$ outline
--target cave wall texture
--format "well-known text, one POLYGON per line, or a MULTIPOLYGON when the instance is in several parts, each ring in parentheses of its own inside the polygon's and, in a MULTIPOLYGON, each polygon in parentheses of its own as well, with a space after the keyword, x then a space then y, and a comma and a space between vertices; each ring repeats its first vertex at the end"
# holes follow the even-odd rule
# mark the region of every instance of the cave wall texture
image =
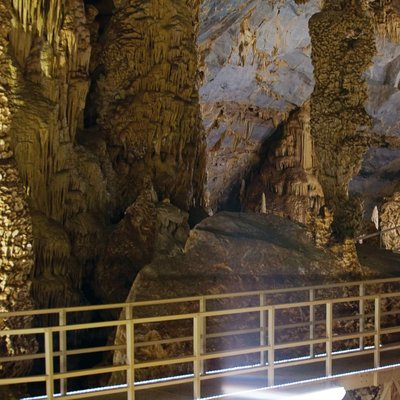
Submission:
MULTIPOLYGON (((381 210, 381 227, 396 226, 400 207, 400 88, 400 1, 375 0, 113 0, 0 0, 0 311, 40 307, 66 306, 96 302, 124 301, 137 274, 147 263, 183 253, 191 224, 220 210, 247 211, 278 214, 306 225, 319 246, 327 246, 333 233, 336 239, 351 239, 362 230, 375 203, 381 210)), ((36 342, 6 343, 0 343, 0 350, 17 348, 33 350, 36 342)), ((396 232, 384 236, 385 247, 392 250, 400 245, 396 232)), ((29 325, 32 321, 0 320, 0 327, 29 325)))

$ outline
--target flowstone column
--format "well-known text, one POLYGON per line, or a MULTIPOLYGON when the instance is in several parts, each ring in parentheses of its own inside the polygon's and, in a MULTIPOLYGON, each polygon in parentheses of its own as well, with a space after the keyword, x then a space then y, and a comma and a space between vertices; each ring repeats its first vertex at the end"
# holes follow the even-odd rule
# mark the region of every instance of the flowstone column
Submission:
POLYGON ((322 186, 327 206, 333 210, 334 215, 333 230, 338 237, 353 237, 357 221, 353 217, 359 207, 356 201, 350 201, 348 195, 348 185, 352 177, 359 171, 364 153, 368 148, 367 129, 371 121, 365 110, 364 105, 367 99, 367 86, 363 74, 371 62, 375 51, 374 31, 371 20, 365 11, 360 0, 355 2, 327 0, 323 10, 311 18, 309 24, 312 46, 312 59, 316 83, 311 99, 311 132, 315 145, 316 163, 318 179, 322 186))

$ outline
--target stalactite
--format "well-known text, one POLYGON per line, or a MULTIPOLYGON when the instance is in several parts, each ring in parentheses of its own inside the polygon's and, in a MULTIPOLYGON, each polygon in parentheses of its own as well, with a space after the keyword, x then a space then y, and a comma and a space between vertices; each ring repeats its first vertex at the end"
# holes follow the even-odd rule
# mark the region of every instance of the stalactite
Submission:
MULTIPOLYGON (((89 65, 91 52, 90 25, 93 21, 93 10, 87 21, 84 3, 80 0, 62 1, 33 0, 29 2, 14 0, 10 48, 20 64, 15 73, 18 87, 12 100, 15 111, 10 129, 19 171, 30 195, 30 203, 35 211, 34 226, 34 248, 37 260, 34 272, 33 295, 39 306, 47 307, 53 305, 62 306, 78 304, 82 301, 79 277, 86 262, 97 253, 87 246, 77 246, 93 237, 93 229, 87 231, 87 236, 78 235, 75 228, 77 221, 86 219, 80 215, 99 215, 99 219, 108 219, 105 177, 101 170, 99 158, 89 152, 76 146, 75 141, 77 130, 82 128, 82 118, 89 86, 89 65), (74 276, 78 279, 72 282, 70 276, 74 276), (51 239, 46 232, 52 232, 51 239), (77 257, 82 264, 76 264, 77 257)), ((105 229, 100 221, 96 227, 105 229)))
MULTIPOLYGON (((203 178, 201 171, 193 173, 198 158, 205 157, 202 153, 204 144, 201 130, 197 88, 196 84, 197 60, 195 37, 199 2, 195 1, 189 8, 183 0, 177 2, 165 1, 141 1, 135 0, 128 5, 123 3, 117 8, 108 31, 102 55, 105 73, 97 83, 97 99, 101 125, 108 134, 108 144, 116 150, 113 161, 121 172, 121 180, 129 179, 140 182, 145 168, 153 178, 153 184, 161 198, 168 197, 174 203, 184 208, 188 208, 192 202, 192 195, 200 199, 203 178)), ((122 208, 130 204, 141 191, 140 187, 123 185, 122 208)))
POLYGON ((396 2, 384 0, 380 0, 370 1, 364 0, 363 5, 366 12, 368 12, 371 17, 374 27, 376 33, 380 36, 388 39, 397 43, 400 41, 400 9, 396 2))
POLYGON ((382 234, 382 241, 385 248, 396 251, 400 251, 400 228, 393 229, 400 226, 400 192, 395 192, 390 198, 386 199, 384 203, 381 208, 380 219, 380 226, 382 230, 389 230, 382 234))

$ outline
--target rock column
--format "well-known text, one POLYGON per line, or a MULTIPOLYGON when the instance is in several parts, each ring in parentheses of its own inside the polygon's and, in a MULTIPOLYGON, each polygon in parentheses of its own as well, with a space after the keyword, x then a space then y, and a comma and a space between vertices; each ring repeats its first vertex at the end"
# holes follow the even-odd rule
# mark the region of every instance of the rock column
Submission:
MULTIPOLYGON (((0 245, 0 312, 8 312, 31 309, 32 305, 30 293, 31 280, 29 276, 32 269, 34 260, 32 248, 32 224, 29 208, 26 199, 26 193, 19 174, 12 149, 9 131, 12 116, 9 107, 9 93, 13 84, 15 69, 9 56, 7 38, 11 27, 9 10, 4 3, 0 3, 0 245)), ((36 351, 36 342, 32 337, 20 336, 0 336, 0 356, 12 356, 32 353, 36 351)), ((0 363, 0 377, 22 376, 30 367, 30 363, 0 363)), ((30 327, 32 319, 27 317, 9 318, 0 318, 0 330, 30 327)))
POLYGON ((348 192, 348 183, 360 168, 363 156, 368 148, 367 134, 370 121, 364 107, 367 97, 367 86, 363 74, 371 62, 375 51, 375 46, 373 25, 360 1, 353 2, 330 0, 325 3, 324 9, 310 19, 309 26, 312 44, 312 58, 316 82, 314 91, 311 97, 311 132, 315 145, 317 176, 322 186, 327 205, 333 210, 334 216, 333 229, 337 236, 354 236, 354 228, 347 218, 354 214, 354 205, 349 203, 348 192))

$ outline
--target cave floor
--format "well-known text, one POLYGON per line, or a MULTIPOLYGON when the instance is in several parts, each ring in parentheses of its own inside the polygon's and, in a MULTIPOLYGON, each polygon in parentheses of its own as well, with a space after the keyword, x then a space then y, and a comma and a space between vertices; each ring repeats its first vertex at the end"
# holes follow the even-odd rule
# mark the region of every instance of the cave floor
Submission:
POLYGON ((390 251, 381 249, 376 245, 372 245, 368 243, 357 244, 357 251, 359 260, 362 265, 371 269, 381 277, 395 277, 400 276, 400 254, 390 251))
MULTIPOLYGON (((267 400, 271 398, 276 398, 276 393, 272 394, 270 390, 268 391, 258 390, 256 397, 243 392, 254 390, 254 388, 261 388, 267 386, 266 372, 257 372, 227 377, 222 379, 205 381, 202 385, 202 398, 212 397, 222 393, 226 394, 233 393, 226 398, 237 400, 242 400, 248 398, 257 398, 267 400), (241 392, 241 394, 235 395, 232 394, 241 392)), ((284 384, 289 382, 306 380, 323 377, 325 369, 325 360, 306 366, 300 366, 291 367, 276 369, 275 374, 275 384, 284 384)), ((183 384, 159 389, 144 390, 137 393, 135 399, 138 400, 189 400, 193 399, 192 384, 183 384)), ((333 375, 335 375, 373 368, 373 354, 364 355, 348 358, 334 360, 333 365, 333 375)), ((391 365, 399 361, 400 355, 400 350, 381 353, 381 366, 391 365)), ((99 396, 95 399, 102 400, 127 400, 127 394, 121 394, 119 395, 99 396)), ((307 389, 298 386, 285 392, 280 387, 279 392, 280 396, 286 395, 296 394, 300 391, 307 389)))

